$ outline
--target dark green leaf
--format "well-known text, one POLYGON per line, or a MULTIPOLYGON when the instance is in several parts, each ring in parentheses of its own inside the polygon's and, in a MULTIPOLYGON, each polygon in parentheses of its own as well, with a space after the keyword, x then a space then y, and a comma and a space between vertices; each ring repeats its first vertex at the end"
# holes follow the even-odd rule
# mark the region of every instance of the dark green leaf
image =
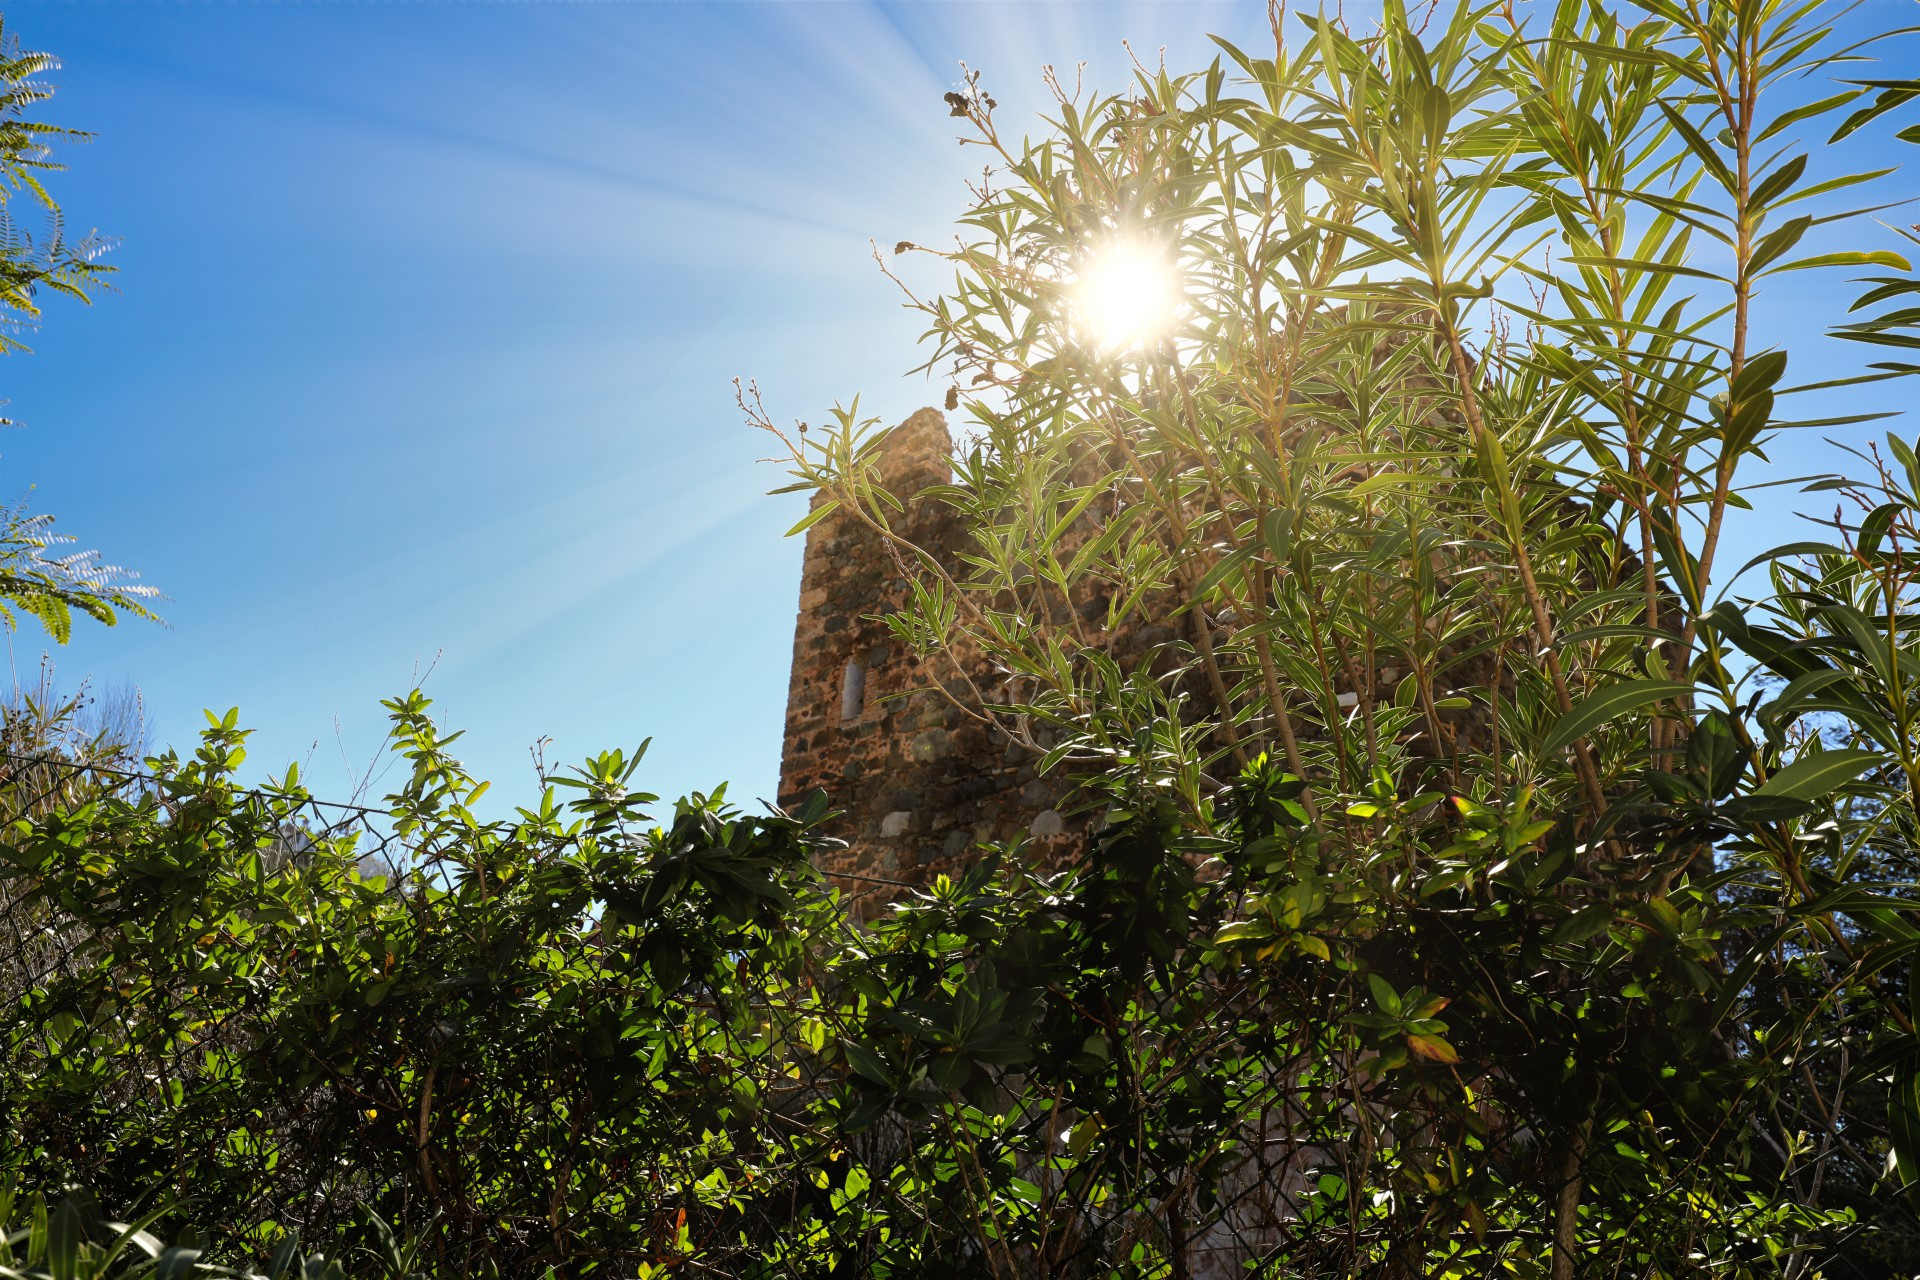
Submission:
POLYGON ((1838 748, 1830 750, 1813 752, 1802 756, 1775 773, 1756 791, 1756 795, 1786 797, 1810 802, 1821 798, 1874 768, 1886 763, 1887 757, 1879 752, 1853 748, 1838 748))
POLYGON ((1632 711, 1663 701, 1687 697, 1696 692, 1693 685, 1674 681, 1647 679, 1620 683, 1589 695, 1579 701, 1556 721, 1541 741, 1538 749, 1543 755, 1563 750, 1601 726, 1632 711))

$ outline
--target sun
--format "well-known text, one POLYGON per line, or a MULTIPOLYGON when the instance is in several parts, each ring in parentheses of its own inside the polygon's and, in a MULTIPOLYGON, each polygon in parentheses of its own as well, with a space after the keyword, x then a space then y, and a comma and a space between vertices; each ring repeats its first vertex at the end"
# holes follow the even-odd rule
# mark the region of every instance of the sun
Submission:
POLYGON ((1071 315, 1083 341, 1108 355, 1154 343, 1172 334, 1183 302, 1183 279, 1173 259, 1153 245, 1133 240, 1115 240, 1093 253, 1069 288, 1071 315))

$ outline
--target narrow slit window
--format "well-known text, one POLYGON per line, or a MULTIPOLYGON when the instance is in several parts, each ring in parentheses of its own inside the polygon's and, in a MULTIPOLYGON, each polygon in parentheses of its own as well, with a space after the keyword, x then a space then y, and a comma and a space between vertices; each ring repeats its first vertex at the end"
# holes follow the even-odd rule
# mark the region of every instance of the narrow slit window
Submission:
POLYGON ((859 719, 864 709, 866 678, 866 666, 858 659, 849 659, 844 667, 841 700, 841 715, 843 722, 859 719))

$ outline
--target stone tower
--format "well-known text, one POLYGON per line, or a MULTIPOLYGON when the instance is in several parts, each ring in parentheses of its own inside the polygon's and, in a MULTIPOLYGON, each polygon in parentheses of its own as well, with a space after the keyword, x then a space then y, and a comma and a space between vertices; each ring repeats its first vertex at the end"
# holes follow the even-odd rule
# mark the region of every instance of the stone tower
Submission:
MULTIPOLYGON (((968 685, 947 659, 921 661, 892 639, 880 617, 901 608, 906 592, 891 554, 878 536, 847 511, 835 511, 807 531, 783 748, 780 801, 790 807, 822 787, 841 814, 826 831, 850 845, 825 868, 854 899, 869 901, 899 896, 899 883, 918 884, 967 862, 982 843, 1029 839, 1050 857, 1078 845, 1084 822, 1061 812, 1067 781, 1036 775, 1034 753, 967 713, 968 685)), ((896 524, 910 541, 937 554, 953 555, 963 534, 943 503, 915 499, 920 490, 951 481, 951 442, 942 413, 927 407, 885 435, 876 467, 890 491, 907 503, 896 524)))

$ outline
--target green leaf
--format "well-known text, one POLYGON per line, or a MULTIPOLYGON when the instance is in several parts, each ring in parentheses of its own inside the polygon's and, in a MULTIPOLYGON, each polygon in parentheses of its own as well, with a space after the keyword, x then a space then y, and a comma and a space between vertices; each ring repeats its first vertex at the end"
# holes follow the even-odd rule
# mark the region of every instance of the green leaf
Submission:
POLYGON ((52 1280, 78 1280, 82 1229, 80 1208, 75 1194, 70 1193, 52 1213, 49 1225, 47 1253, 52 1280))
POLYGON ((1764 391, 1771 391, 1784 375, 1788 364, 1788 354, 1781 350, 1769 350, 1755 355, 1746 361, 1739 372, 1731 378, 1729 390, 1734 400, 1744 400, 1764 391))
POLYGON ((1876 554, 1889 531, 1893 520, 1902 508, 1902 503, 1890 502, 1877 506, 1862 520, 1856 542, 1856 551, 1863 557, 1870 557, 1876 554))
POLYGON ((1674 67, 1679 60, 1673 55, 1658 49, 1574 39, 1555 38, 1550 42, 1556 46, 1579 52, 1595 59, 1660 68, 1674 67))
POLYGON ((1883 753, 1855 748, 1841 748, 1804 755, 1772 775, 1754 794, 1768 796, 1780 796, 1805 801, 1816 800, 1845 785, 1869 770, 1885 763, 1887 758, 1883 753))
POLYGON ((1382 471, 1361 482, 1350 490, 1348 497, 1362 497, 1395 486, 1430 486, 1455 482, 1455 478, 1443 475, 1396 471, 1382 471))
POLYGON ((198 1263, 202 1251, 194 1247, 175 1245, 168 1248, 161 1254, 154 1266, 154 1280, 183 1280, 199 1271, 198 1263))
POLYGON ((1748 265, 1749 273, 1755 275, 1762 274, 1770 264, 1782 257, 1795 246, 1813 224, 1812 215, 1802 215, 1791 220, 1766 235, 1754 246, 1748 265))
POLYGON ((1558 719, 1540 743, 1539 750, 1544 754, 1565 749, 1597 727, 1638 708, 1669 699, 1687 696, 1695 693, 1695 686, 1681 682, 1647 679, 1618 684, 1590 695, 1578 702, 1558 719))
POLYGON ((1920 498, 1920 457, 1916 457, 1913 448, 1896 434, 1890 433, 1885 437, 1890 450, 1901 464, 1907 478, 1909 488, 1908 497, 1920 498))
POLYGON ((1579 910, 1560 922, 1551 933, 1549 941, 1558 944, 1564 944, 1581 942, 1607 931, 1614 917, 1611 909, 1606 903, 1595 903, 1579 910))
POLYGON ((1302 933, 1295 935, 1292 940, 1292 945, 1300 952, 1324 962, 1331 961, 1331 953, 1325 941, 1315 935, 1302 933))
POLYGON ((1725 277, 1706 271, 1676 264, 1615 256, 1595 255, 1569 255, 1565 260, 1578 265, 1607 267, 1628 271, 1649 273, 1659 275, 1674 275, 1727 283, 1725 277))
POLYGON ((1719 152, 1678 109, 1666 101, 1658 101, 1657 105, 1694 156, 1724 190, 1731 194, 1738 192, 1739 185, 1733 173, 1719 152))
POLYGON ((1920 1206, 1920 1070, 1909 1064, 1896 1074, 1887 1102, 1889 1136, 1902 1182, 1906 1185, 1909 1200, 1920 1206))
POLYGON ((1444 1039, 1436 1035, 1417 1034, 1407 1036, 1408 1047, 1421 1058, 1444 1065, 1451 1065, 1459 1062, 1459 1055, 1456 1049, 1444 1039))
POLYGON ((875 1052, 863 1045, 851 1040, 843 1039, 841 1044, 849 1065, 857 1075, 879 1085, 892 1085, 892 1077, 883 1059, 875 1052))
POLYGON ((1760 564, 1792 556, 1843 555, 1842 549, 1834 544, 1812 542, 1794 542, 1775 547, 1752 558, 1733 576, 1737 578, 1760 564))
POLYGON ((1807 158, 1804 154, 1792 158, 1761 179, 1752 190, 1749 202, 1750 209, 1763 209, 1773 200, 1797 182, 1806 169, 1807 158))
POLYGON ((1907 260, 1899 254, 1884 250, 1827 253, 1797 260, 1775 268, 1777 272, 1834 266, 1883 266, 1902 271, 1908 271, 1912 269, 1907 260))
POLYGON ((1228 924, 1214 935, 1213 942, 1215 946, 1226 946, 1244 942, 1268 940, 1274 936, 1272 928, 1266 922, 1254 920, 1245 920, 1228 924))
MULTIPOLYGON (((1676 527, 1672 513, 1662 504, 1656 506, 1650 525, 1660 564, 1690 610, 1698 614, 1703 608, 1701 572, 1696 558, 1686 544, 1683 534, 1676 527)), ((1728 449, 1744 448, 1743 444, 1732 439, 1732 430, 1722 446, 1728 449)))
POLYGON ((1860 96, 1860 90, 1849 90, 1796 108, 1781 115, 1758 134, 1755 141, 1762 142, 1802 121, 1831 111, 1855 100, 1860 96))
POLYGON ((1817 667, 1794 677, 1770 700, 1761 706, 1758 713, 1762 723, 1777 729, 1792 712, 1815 694, 1830 686, 1848 681, 1850 677, 1847 672, 1827 667, 1817 667))
POLYGON ((1203 576, 1193 589, 1193 597, 1197 600, 1205 599, 1232 573, 1241 567, 1252 555, 1254 549, 1250 546, 1242 546, 1223 557, 1203 576))
POLYGON ((1292 511, 1284 507, 1267 512, 1261 523, 1262 539, 1276 563, 1283 565, 1289 561, 1294 540, 1292 511))
POLYGON ((807 515, 788 530, 783 537, 793 537, 805 531, 834 512, 840 506, 839 499, 824 501, 811 510, 807 515))
POLYGON ((1844 82, 1882 90, 1873 102, 1849 115, 1830 138, 1830 143, 1839 141, 1866 124, 1920 94, 1920 81, 1850 81, 1844 82))

